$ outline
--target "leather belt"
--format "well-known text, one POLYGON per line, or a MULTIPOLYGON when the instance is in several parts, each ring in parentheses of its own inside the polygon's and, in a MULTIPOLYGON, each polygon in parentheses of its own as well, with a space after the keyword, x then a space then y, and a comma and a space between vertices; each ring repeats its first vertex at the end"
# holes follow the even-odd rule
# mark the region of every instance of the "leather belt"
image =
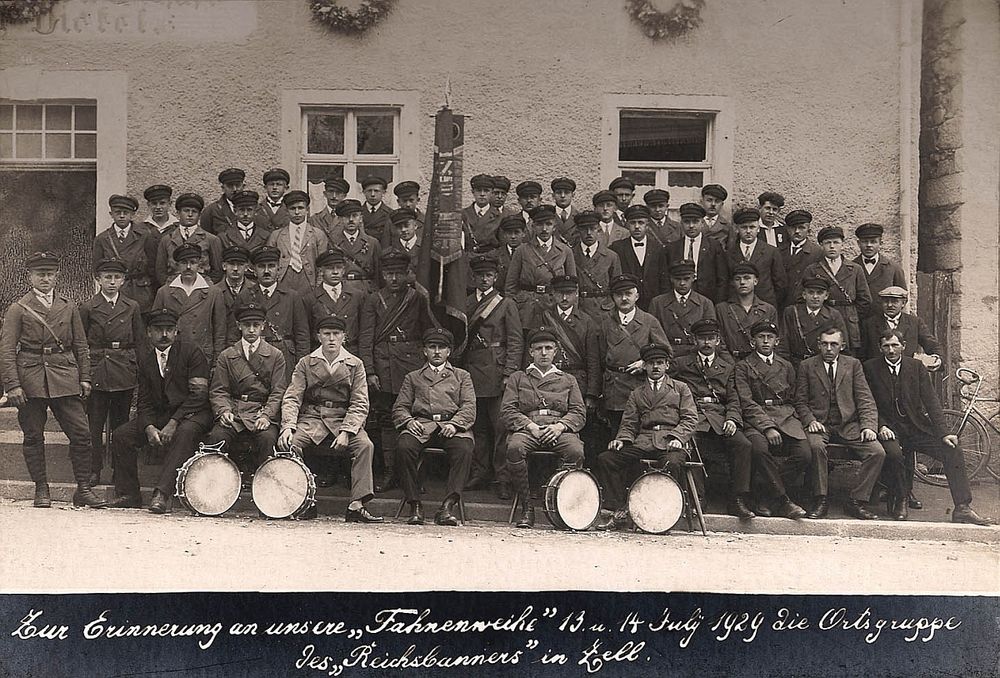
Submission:
POLYGON ((48 355, 56 353, 62 353, 66 350, 62 347, 45 347, 39 348, 21 347, 19 351, 39 355, 48 355))
POLYGON ((343 403, 332 401, 322 401, 318 403, 319 406, 327 408, 346 408, 348 403, 343 403))
POLYGON ((610 294, 606 291, 579 291, 579 298, 593 298, 606 297, 610 294))
POLYGON ((720 401, 717 397, 711 396, 706 396, 702 397, 696 398, 696 402, 703 403, 720 403, 720 401))
POLYGON ((628 373, 628 367, 617 367, 607 366, 606 369, 613 372, 626 373, 628 373))
POLYGON ((679 345, 686 344, 694 345, 694 341, 686 338, 670 338, 670 343, 679 345))
POLYGON ((669 425, 659 424, 661 425, 648 426, 643 428, 642 430, 647 431, 659 431, 672 430, 675 428, 673 425, 669 425))
POLYGON ((526 291, 533 292, 540 294, 547 293, 548 289, 548 285, 532 285, 520 284, 519 287, 522 291, 526 291))
POLYGON ((828 299, 824 302, 830 306, 854 306, 854 301, 841 300, 828 299))
POLYGON ((102 346, 94 348, 113 349, 118 349, 122 350, 134 348, 134 345, 126 342, 113 341, 115 342, 107 342, 102 346))
POLYGON ((252 396, 244 394, 239 397, 239 400, 243 402, 247 402, 262 403, 266 401, 259 396, 252 396))
POLYGON ((772 399, 765 399, 762 404, 766 406, 778 405, 782 405, 785 401, 780 398, 776 398, 772 399))
POLYGON ((527 415, 528 417, 541 416, 555 416, 560 417, 564 415, 564 413, 550 408, 543 408, 528 413, 527 415))
POLYGON ((424 419, 425 418, 429 419, 434 422, 446 422, 451 420, 453 415, 447 414, 433 414, 431 415, 424 415, 424 419))
POLYGON ((371 276, 365 274, 353 273, 346 273, 344 277, 347 280, 353 281, 366 280, 370 280, 371 276))
POLYGON ((404 333, 399 335, 391 335, 387 338, 390 343, 400 343, 408 341, 407 337, 404 333))

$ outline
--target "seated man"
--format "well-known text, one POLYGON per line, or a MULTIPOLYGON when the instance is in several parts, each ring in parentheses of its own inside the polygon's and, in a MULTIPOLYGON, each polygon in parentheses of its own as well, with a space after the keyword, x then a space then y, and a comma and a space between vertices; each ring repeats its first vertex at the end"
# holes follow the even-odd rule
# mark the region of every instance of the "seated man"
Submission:
POLYGON ((676 479, 682 478, 683 464, 688 455, 685 445, 690 441, 698 422, 698 411, 689 387, 684 383, 667 376, 671 355, 667 345, 651 344, 643 347, 641 355, 646 378, 629 395, 617 434, 599 458, 596 470, 605 491, 605 504, 614 513, 597 529, 610 530, 626 527, 629 522, 626 501, 626 485, 623 472, 641 459, 656 459, 676 479))
POLYGON ((903 466, 886 464, 889 471, 887 505, 890 516, 897 520, 906 520, 908 511, 907 497, 912 486, 912 454, 903 454, 903 449, 928 455, 942 462, 955 507, 952 513, 952 522, 988 525, 992 522, 982 518, 971 508, 972 494, 958 435, 947 434, 941 406, 927 371, 919 360, 907 356, 904 334, 899 328, 883 331, 880 341, 882 357, 870 359, 864 363, 864 371, 878 407, 879 435, 888 459, 905 461, 903 466))
POLYGON ((109 506, 127 508, 140 508, 141 502, 137 458, 140 449, 146 443, 166 449, 166 454, 149 508, 150 512, 161 514, 170 512, 179 468, 197 451, 197 443, 211 426, 212 416, 208 401, 209 365, 203 352, 191 342, 178 341, 178 316, 170 309, 156 309, 147 313, 146 334, 151 349, 142 353, 138 365, 138 393, 136 417, 113 431, 110 447, 113 453, 116 498, 109 506))
POLYGON ((581 466, 584 456, 583 444, 577 433, 585 425, 586 409, 577 379, 553 366, 558 346, 556 335, 545 328, 539 328, 529 338, 529 351, 532 361, 525 370, 515 372, 508 378, 501 403, 501 418, 509 433, 507 452, 507 466, 514 490, 523 510, 516 527, 531 528, 534 524, 534 511, 529 491, 527 455, 539 450, 552 450, 558 454, 563 464, 581 466))
POLYGON ((210 444, 226 441, 227 453, 235 438, 250 438, 254 455, 254 469, 258 468, 272 452, 278 439, 281 402, 288 381, 284 358, 280 350, 264 341, 262 337, 265 320, 265 311, 256 305, 236 309, 237 324, 242 337, 239 341, 223 350, 218 359, 213 373, 210 391, 210 400, 213 412, 217 420, 209 435, 210 444))
POLYGON ((368 391, 365 370, 361 360, 343 349, 346 327, 342 318, 334 315, 321 319, 316 326, 320 347, 299 360, 292 374, 290 383, 283 398, 281 412, 281 432, 278 442, 279 448, 302 456, 305 447, 319 445, 332 438, 332 447, 335 452, 348 452, 352 458, 351 481, 351 499, 345 515, 345 522, 382 523, 384 518, 371 514, 364 504, 373 497, 373 444, 363 429, 369 410, 368 391))
POLYGON ((411 505, 411 515, 407 524, 418 525, 424 522, 417 469, 422 451, 429 446, 442 447, 448 455, 449 467, 446 494, 441 507, 435 516, 435 523, 439 525, 456 526, 460 523, 451 511, 459 501, 470 471, 474 444, 472 429, 476 416, 476 398, 471 375, 465 370, 453 367, 448 360, 454 345, 453 334, 442 328, 432 328, 425 332, 423 338, 423 352, 427 362, 423 367, 405 375, 392 410, 393 423, 400 431, 396 449, 398 469, 405 500, 411 505))

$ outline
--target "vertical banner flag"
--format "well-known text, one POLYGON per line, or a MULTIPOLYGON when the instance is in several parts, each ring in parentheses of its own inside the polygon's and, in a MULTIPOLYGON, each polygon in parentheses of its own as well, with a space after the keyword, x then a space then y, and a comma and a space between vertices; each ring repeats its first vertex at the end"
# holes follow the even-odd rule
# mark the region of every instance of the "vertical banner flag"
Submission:
POLYGON ((466 289, 466 272, 462 257, 463 235, 461 210, 462 172, 464 133, 464 117, 453 113, 446 105, 435 116, 435 143, 432 175, 422 243, 417 264, 416 283, 418 289, 428 295, 432 309, 439 323, 454 334, 457 355, 464 346, 467 330, 467 317, 465 311, 466 289))

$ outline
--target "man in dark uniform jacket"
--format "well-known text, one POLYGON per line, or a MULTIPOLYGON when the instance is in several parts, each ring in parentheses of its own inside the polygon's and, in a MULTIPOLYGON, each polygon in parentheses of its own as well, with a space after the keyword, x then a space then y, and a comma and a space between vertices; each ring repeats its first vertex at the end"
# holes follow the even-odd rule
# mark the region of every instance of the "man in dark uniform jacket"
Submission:
POLYGON ((758 239, 781 251, 782 254, 787 253, 789 248, 789 231, 778 215, 786 200, 781 194, 770 191, 765 191, 758 196, 759 216, 757 224, 758 228, 756 235, 758 239))
POLYGON ((519 214, 502 216, 497 235, 500 244, 498 248, 491 253, 496 256, 497 266, 497 275, 495 286, 498 290, 504 290, 507 275, 514 252, 523 244, 526 234, 526 226, 519 214))
POLYGON ((244 189, 245 171, 237 168, 228 168, 219 173, 218 180, 223 192, 222 196, 215 202, 209 205, 201 214, 201 228, 211 234, 220 234, 229 227, 237 225, 232 198, 236 192, 244 189))
POLYGON ((882 311, 879 293, 887 287, 894 287, 907 288, 907 277, 899 265, 887 259, 881 251, 884 229, 880 224, 868 223, 859 226, 855 231, 861 253, 852 261, 863 267, 872 299, 871 315, 877 315, 882 311))
POLYGON ((250 252, 245 248, 239 245, 232 245, 223 250, 222 254, 224 274, 223 280, 213 285, 221 292, 226 311, 225 325, 226 329, 226 344, 230 345, 238 340, 240 336, 240 331, 237 325, 235 313, 237 304, 237 300, 244 287, 254 284, 246 278, 250 260, 250 252))
MULTIPOLYGON (((223 249, 237 245, 251 251, 260 246, 267 244, 271 231, 264 225, 258 224, 255 215, 258 208, 259 195, 254 191, 242 190, 235 193, 232 200, 236 217, 236 225, 228 227, 218 235, 222 245, 223 249)), ((285 210, 285 218, 287 224, 287 210, 285 210)))
POLYGON ((583 311, 596 321, 599 316, 614 309, 614 305, 609 288, 610 281, 621 274, 621 265, 617 254, 601 243, 597 214, 590 210, 576 213, 573 218, 577 234, 576 243, 572 249, 578 275, 580 306, 583 311))
POLYGON ((515 191, 519 208, 519 212, 514 212, 521 217, 527 227, 530 227, 531 217, 531 211, 541 205, 541 198, 542 188, 540 183, 531 180, 521 182, 515 187, 515 191))
POLYGON ((222 246, 218 237, 198 226, 198 218, 204 206, 204 202, 200 195, 190 193, 185 193, 178 196, 175 203, 179 218, 178 226, 163 235, 159 241, 156 258, 156 280, 160 287, 167 284, 179 273, 180 267, 173 255, 175 250, 183 244, 197 245, 201 251, 199 271, 213 282, 219 282, 222 278, 221 256, 222 246))
POLYGON ((319 322, 324 318, 335 315, 344 321, 346 334, 343 346, 351 353, 358 354, 361 312, 365 296, 349 289, 342 283, 345 267, 345 255, 340 249, 333 248, 320 255, 317 259, 317 267, 319 274, 319 283, 312 293, 304 298, 305 308, 309 320, 310 336, 317 336, 319 322))
POLYGON ((612 192, 616 196, 617 208, 615 219, 617 222, 624 225, 625 221, 624 211, 631 205, 635 192, 635 182, 625 176, 618 176, 609 183, 608 190, 612 192))
POLYGON ((155 283, 150 274, 151 267, 147 257, 147 231, 145 226, 135 224, 134 217, 139 202, 130 196, 112 195, 109 199, 113 224, 95 237, 92 248, 94 270, 103 260, 116 259, 124 263, 126 268, 124 285, 120 289, 122 294, 138 303, 140 310, 147 310, 151 304, 156 290, 155 283))
POLYGON ((426 216, 422 210, 418 207, 421 185, 415 181, 402 181, 394 186, 393 191, 396 197, 398 208, 412 210, 416 213, 417 233, 418 237, 422 237, 426 216))
POLYGON ((34 507, 51 507, 46 471, 44 430, 48 409, 52 411, 69 440, 69 455, 78 488, 73 499, 75 505, 101 507, 106 504, 91 491, 90 484, 92 449, 83 399, 91 393, 92 382, 89 346, 77 305, 55 290, 59 272, 59 258, 51 252, 36 252, 26 259, 30 291, 9 306, 5 313, 0 336, 0 378, 10 404, 16 407, 18 422, 23 434, 23 453, 30 477, 35 484, 34 507))
POLYGON ((151 215, 143 222, 146 226, 146 236, 144 240, 144 250, 147 267, 147 276, 150 282, 151 294, 163 283, 158 277, 156 269, 158 247, 161 238, 179 225, 178 219, 170 211, 172 188, 167 185, 158 184, 147 187, 143 194, 151 215))
MULTIPOLYGON (((670 288, 654 298, 650 306, 650 312, 660 323, 666 335, 674 356, 679 358, 696 352, 696 341, 691 329, 699 321, 707 320, 716 321, 715 305, 706 297, 693 290, 695 275, 694 263, 690 261, 678 261, 671 264, 669 272, 670 288)), ((720 346, 721 351, 727 350, 723 342, 720 346)))
MULTIPOLYGON (((818 244, 808 239, 809 230, 813 217, 808 211, 800 209, 788 213, 785 220, 789 238, 788 247, 783 258, 788 289, 783 305, 787 307, 799 303, 804 269, 822 255, 818 244)), ((778 309, 783 312, 783 307, 778 309)))
POLYGON ((647 234, 664 249, 669 243, 682 238, 681 224, 671 219, 668 215, 670 195, 668 191, 660 189, 653 189, 646 192, 643 197, 646 206, 650 209, 651 217, 647 234))
POLYGON ((825 304, 829 291, 830 284, 827 278, 811 278, 802 282, 802 302, 786 307, 782 315, 782 325, 785 331, 784 341, 779 345, 778 352, 784 357, 788 358, 796 369, 801 361, 816 354, 818 345, 817 341, 820 332, 832 326, 842 330, 847 337, 846 323, 838 310, 825 304))
POLYGON ((576 275, 575 261, 570 247, 553 236, 558 218, 552 205, 540 205, 531 211, 531 226, 533 233, 530 241, 518 247, 513 254, 505 283, 504 294, 516 302, 523 325, 528 321, 534 308, 539 305, 545 306, 551 303, 549 285, 552 278, 561 275, 576 275))
POLYGON ((575 226, 575 217, 580 211, 571 204, 576 190, 576 183, 573 179, 566 177, 559 177, 551 181, 550 186, 555 204, 558 220, 555 235, 572 248, 578 242, 579 236, 575 226))
POLYGON ((651 216, 648 208, 644 205, 634 205, 626 208, 624 215, 626 228, 630 230, 630 237, 611 243, 610 249, 618 255, 623 273, 635 276, 641 281, 639 307, 648 311, 650 301, 660 293, 660 269, 663 249, 657 242, 646 235, 651 216))
POLYGON ((913 452, 925 454, 941 461, 955 507, 952 513, 952 522, 988 525, 992 522, 981 518, 970 506, 973 498, 958 436, 947 431, 941 406, 928 373, 920 361, 905 356, 904 336, 897 328, 882 332, 880 346, 882 355, 864 362, 864 371, 878 407, 879 437, 889 459, 898 463, 886 465, 889 476, 887 502, 888 513, 896 520, 907 519, 907 499, 912 483, 913 468, 910 461, 913 452))
POLYGON ((784 300, 787 286, 782 253, 775 247, 760 239, 760 213, 752 208, 737 211, 733 218, 738 238, 731 244, 727 253, 731 269, 739 263, 746 262, 753 263, 758 272, 758 283, 754 292, 759 298, 777 308, 784 300))
POLYGON ((722 250, 726 250, 730 242, 736 239, 735 231, 730 223, 720 212, 728 196, 727 190, 719 184, 707 184, 701 190, 701 206, 705 212, 703 216, 704 230, 705 235, 716 241, 722 250))
POLYGON ((869 314, 872 302, 871 295, 862 266, 846 259, 842 256, 844 241, 844 232, 839 226, 822 228, 817 237, 823 254, 803 270, 803 278, 826 277, 830 282, 830 289, 826 304, 840 310, 848 327, 849 341, 843 348, 859 354, 863 348, 860 324, 861 319, 869 314))
POLYGON ((177 317, 171 310, 154 308, 146 317, 146 335, 151 348, 140 354, 138 368, 139 381, 136 417, 114 431, 111 442, 115 466, 115 499, 110 506, 125 508, 140 508, 141 504, 137 457, 141 448, 147 444, 165 448, 166 453, 149 508, 152 513, 166 513, 170 511, 179 467, 196 452, 198 442, 211 427, 212 415, 208 400, 209 366, 202 351, 195 345, 178 340, 177 317))
POLYGON ((516 527, 529 528, 534 526, 534 510, 529 491, 527 456, 537 451, 550 450, 558 455, 562 463, 579 467, 584 460, 584 449, 578 433, 585 423, 586 407, 576 379, 555 367, 553 362, 558 346, 558 338, 547 329, 540 328, 529 337, 529 353, 532 361, 525 370, 514 373, 507 379, 501 405, 501 417, 509 433, 507 445, 507 466, 522 512, 516 527))
POLYGON ((80 316, 89 343, 92 373, 92 390, 87 401, 93 456, 91 465, 90 486, 98 486, 103 463, 105 425, 109 434, 127 421, 134 391, 137 385, 136 348, 145 337, 138 303, 120 292, 128 269, 123 260, 107 259, 97 264, 95 275, 99 288, 96 294, 80 306, 80 316))
POLYGON ((336 213, 342 224, 331 239, 329 245, 337 247, 345 254, 345 272, 342 280, 345 289, 365 297, 378 290, 382 281, 380 262, 383 251, 381 243, 374 237, 365 233, 361 228, 363 219, 361 202, 351 199, 345 199, 337 206, 336 213))
POLYGON ((411 507, 411 514, 407 522, 412 525, 423 524, 424 519, 420 496, 418 469, 420 458, 427 446, 441 447, 447 455, 449 467, 445 497, 434 519, 437 525, 457 526, 460 520, 451 512, 459 502, 471 467, 474 444, 472 429, 476 416, 476 395, 469 372, 452 366, 448 361, 455 341, 451 332, 442 328, 431 328, 423 334, 423 352, 427 362, 423 367, 405 375, 392 410, 393 423, 400 432, 397 449, 397 463, 405 500, 411 507))
POLYGON ((227 447, 237 438, 250 438, 254 456, 254 468, 258 468, 273 451, 278 440, 282 397, 288 384, 288 373, 282 352, 262 339, 266 315, 262 308, 250 305, 237 309, 237 321, 241 338, 219 355, 212 377, 209 398, 216 422, 208 437, 210 445, 225 440, 227 447))
POLYGON ((379 176, 368 176, 361 181, 362 191, 365 197, 365 201, 362 208, 364 232, 378 240, 384 248, 388 246, 391 235, 391 225, 390 218, 392 210, 383 201, 384 195, 387 188, 387 182, 379 176))
POLYGON ((462 209, 463 228, 465 236, 465 247, 467 251, 485 252, 496 248, 498 244, 496 234, 501 218, 500 211, 491 205, 494 185, 493 177, 485 174, 479 174, 471 178, 470 183, 474 199, 473 203, 462 209))
POLYGON ((274 231, 285 226, 289 223, 289 216, 288 211, 283 201, 284 196, 289 187, 290 181, 290 174, 282 168, 272 168, 263 173, 263 183, 265 190, 265 198, 260 204, 255 206, 254 221, 255 225, 265 232, 274 231))
POLYGON ((752 336, 750 330, 756 324, 762 321, 767 321, 777 325, 778 321, 777 311, 772 305, 758 298, 755 293, 758 277, 758 271, 752 263, 742 262, 733 266, 732 273, 734 294, 731 300, 716 303, 716 317, 720 325, 724 344, 737 361, 749 356, 752 351, 752 336))
POLYGON ((517 309, 513 301, 502 296, 496 287, 497 263, 492 255, 475 255, 469 263, 477 288, 467 299, 468 337, 462 363, 471 375, 476 394, 475 447, 469 488, 481 486, 492 472, 498 484, 497 491, 499 498, 510 499, 510 481, 506 471, 506 432, 500 424, 500 400, 506 379, 520 368, 523 342, 522 327, 517 309))
POLYGON ((866 319, 862 334, 865 339, 865 343, 861 358, 873 358, 881 355, 880 338, 886 330, 896 329, 904 336, 904 356, 913 358, 919 352, 931 359, 925 363, 932 372, 940 366, 941 360, 940 356, 941 346, 938 340, 931 332, 924 321, 915 315, 903 312, 908 299, 908 293, 903 287, 889 286, 878 293, 881 299, 881 312, 866 319))
POLYGON ((324 179, 324 196, 327 202, 326 206, 319 212, 309 216, 308 220, 311 225, 321 229, 326 235, 330 243, 334 244, 334 234, 343 230, 343 218, 338 216, 336 212, 337 207, 345 200, 350 190, 350 186, 347 181, 339 177, 329 176, 324 179))
POLYGON ((506 199, 511 187, 511 181, 506 176, 500 175, 493 175, 494 187, 491 200, 492 206, 498 210, 503 217, 504 210, 506 199))
MULTIPOLYGON (((661 272, 665 275, 672 263, 684 260, 694 262, 696 271, 694 290, 716 303, 729 299, 730 270, 729 261, 725 251, 719 241, 704 232, 704 208, 694 203, 684 203, 680 208, 683 237, 670 243, 664 251, 665 260, 661 266, 661 272)), ((664 279, 660 284, 661 289, 667 289, 669 282, 664 279)))
POLYGON ((400 208, 393 211, 390 218, 393 235, 390 240, 390 248, 409 254, 411 261, 411 272, 416 269, 420 254, 421 244, 421 237, 417 234, 417 212, 411 208, 400 208))

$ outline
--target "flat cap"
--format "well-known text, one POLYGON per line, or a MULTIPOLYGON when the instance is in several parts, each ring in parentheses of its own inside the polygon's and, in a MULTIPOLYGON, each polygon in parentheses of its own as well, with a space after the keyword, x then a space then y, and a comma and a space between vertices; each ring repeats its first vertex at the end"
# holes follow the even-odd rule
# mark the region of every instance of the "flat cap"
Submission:
POLYGON ((145 315, 145 324, 148 326, 176 326, 178 319, 177 314, 171 310, 166 308, 160 308, 148 311, 145 315))
POLYGON ((549 342, 558 343, 558 340, 554 332, 545 326, 541 326, 529 335, 529 346, 539 343, 549 341, 549 342))
POLYGON ((824 277, 814 276, 803 280, 801 284, 803 288, 829 290, 830 286, 830 282, 824 277))
POLYGON ((333 176, 329 176, 324 179, 324 186, 326 190, 334 191, 346 194, 350 192, 350 185, 346 180, 341 177, 333 176))
POLYGON ((346 331, 346 324, 343 318, 337 315, 332 314, 323 318, 318 322, 316 327, 317 331, 325 329, 329 329, 344 332, 346 331))
POLYGON ((335 247, 327 250, 319 255, 316 260, 316 267, 328 267, 339 264, 344 264, 346 260, 344 252, 340 249, 335 247))
POLYGON ((293 190, 286 192, 282 199, 282 203, 287 207, 300 202, 304 202, 308 205, 310 202, 310 196, 305 191, 297 190, 293 190))
POLYGON ((749 208, 743 208, 736 211, 733 216, 733 223, 737 225, 759 221, 761 217, 759 210, 751 207, 749 208))
POLYGON ((688 260, 682 260, 672 264, 669 268, 669 276, 672 278, 679 278, 696 274, 696 266, 694 261, 688 260))
POLYGON ((599 214, 591 210, 585 210, 574 215, 574 224, 575 228, 588 227, 598 224, 600 220, 599 214))
POLYGON ((441 344, 450 348, 454 347, 454 335, 448 330, 441 327, 432 327, 424 332, 422 339, 425 345, 434 344, 441 344))
POLYGON ((706 214, 704 207, 697 203, 689 203, 691 202, 680 205, 679 212, 682 219, 702 219, 706 214))
POLYGON ((491 271, 495 272, 498 271, 498 263, 494 257, 487 254, 479 254, 472 257, 469 262, 470 269, 474 272, 478 273, 482 272, 491 271))
POLYGON ((237 322, 262 321, 266 320, 266 310, 259 306, 251 303, 237 308, 234 314, 237 322))
POLYGON ((785 224, 789 227, 793 227, 805 223, 811 223, 813 219, 812 214, 806 210, 802 209, 797 209, 788 213, 785 218, 785 224))
POLYGON ((751 337, 764 332, 769 332, 775 335, 779 335, 780 334, 776 325, 771 321, 765 319, 754 324, 750 329, 751 337))
POLYGON ((613 192, 609 190, 602 190, 594 194, 592 198, 592 202, 594 206, 607 202, 613 202, 617 204, 617 198, 613 192))
POLYGON ((126 195, 113 194, 109 198, 108 202, 111 209, 116 207, 128 209, 134 211, 138 209, 138 201, 131 197, 126 195))
POLYGON ((823 243, 826 240, 835 238, 844 239, 844 232, 842 228, 838 226, 827 226, 820 230, 817 236, 817 242, 823 243))
POLYGON ((643 199, 646 204, 649 205, 660 203, 669 203, 670 195, 668 191, 661 189, 653 189, 648 191, 643 195, 643 199))
POLYGON ((611 181, 608 188, 612 191, 619 188, 625 188, 635 191, 635 182, 623 176, 619 176, 611 181))
POLYGON ((245 171, 237 168, 227 168, 219 173, 218 178, 219 183, 223 184, 235 182, 241 182, 245 180, 245 171))
POLYGON ((419 194, 420 188, 419 182, 411 181, 404 181, 394 185, 393 193, 399 198, 415 194, 419 194))
POLYGON ((557 177, 551 181, 550 187, 552 191, 562 190, 575 191, 576 189, 576 183, 573 179, 566 177, 557 177))
POLYGON ((652 216, 650 210, 646 205, 637 205, 629 205, 624 211, 624 216, 626 221, 643 218, 649 220, 652 216))
POLYGON ((470 186, 474 189, 488 189, 492 190, 495 186, 495 181, 493 176, 485 174, 477 174, 470 179, 470 186))
POLYGON ((115 258, 106 258, 97 263, 95 270, 96 273, 107 272, 116 272, 124 274, 127 273, 127 265, 121 259, 115 258))
POLYGON ((570 291, 577 290, 579 286, 578 280, 575 276, 565 275, 556 276, 551 279, 549 284, 551 289, 558 291, 570 291))
POLYGON ((639 279, 633 275, 623 274, 613 278, 608 285, 611 292, 625 291, 631 288, 639 289, 640 283, 639 279))
POLYGON ((502 230, 524 229, 526 226, 525 222, 520 214, 513 214, 502 217, 499 227, 502 230))
POLYGON ((146 188, 143 193, 144 200, 151 201, 164 198, 169 199, 173 193, 172 188, 168 185, 159 184, 157 185, 152 185, 146 188))
POLYGON ((352 199, 346 199, 336 206, 335 211, 338 216, 348 216, 351 214, 362 212, 362 206, 359 200, 352 199))
POLYGON ((250 251, 245 247, 241 245, 232 245, 222 250, 222 262, 241 262, 246 263, 250 261, 250 251))
POLYGON ((405 207, 394 210, 391 214, 390 219, 393 224, 399 224, 404 223, 410 220, 416 220, 418 217, 416 211, 411 208, 405 207))
POLYGON ((60 262, 59 256, 50 251, 40 251, 30 254, 25 260, 25 266, 29 269, 58 267, 60 262))
POLYGON ((202 255, 202 250, 197 244, 186 242, 178 246, 173 252, 172 256, 175 262, 179 262, 194 258, 197 259, 201 259, 202 255))
POLYGON ((199 210, 199 211, 204 209, 204 200, 200 195, 193 193, 181 193, 175 200, 175 209, 179 210, 185 207, 193 207, 199 210))
POLYGON ((234 207, 256 207, 259 201, 259 195, 257 192, 250 190, 242 190, 236 192, 231 199, 234 207))
POLYGON ((369 175, 360 182, 363 189, 367 189, 369 186, 378 185, 382 186, 383 189, 387 188, 388 184, 386 180, 380 177, 373 175, 369 175))
POLYGON ((746 261, 735 264, 731 270, 731 277, 744 274, 751 274, 759 277, 759 270, 753 263, 746 261))
POLYGON ((538 182, 529 180, 530 181, 523 181, 517 185, 515 191, 517 196, 540 195, 542 191, 542 187, 538 182))
POLYGON ((272 262, 276 262, 280 260, 281 252, 278 248, 270 245, 260 245, 251 252, 251 260, 253 264, 272 262))
POLYGON ((878 293, 878 297, 889 298, 896 298, 907 299, 909 295, 907 290, 899 286, 889 286, 878 293))
POLYGON ((883 226, 873 223, 866 223, 857 227, 855 231, 855 236, 860 239, 873 238, 882 236, 884 232, 883 226))
POLYGON ((701 196, 711 196, 723 201, 728 198, 728 192, 722 185, 716 184, 708 184, 702 187, 701 192, 701 196))
POLYGON ((769 191, 765 191, 758 196, 758 202, 761 207, 767 202, 769 202, 778 207, 783 207, 785 203, 784 197, 778 193, 769 191))
POLYGON ((264 184, 274 181, 284 181, 286 184, 290 182, 290 176, 288 172, 281 168, 273 168, 264 172, 262 180, 264 184))
POLYGON ((666 345, 654 343, 650 343, 642 347, 640 351, 640 356, 643 361, 650 361, 656 359, 670 359, 672 355, 671 349, 666 345))
POLYGON ((537 221, 551 218, 552 219, 557 218, 556 209, 554 205, 543 204, 532 209, 529 213, 529 215, 533 221, 537 221))
POLYGON ((509 192, 511 185, 510 179, 505 176, 501 175, 496 175, 492 176, 494 184, 494 189, 501 190, 505 192, 509 192))
POLYGON ((720 326, 717 320, 712 318, 705 318, 692 323, 690 330, 693 336, 701 336, 713 334, 720 332, 720 326))
POLYGON ((398 272, 407 270, 409 268, 411 261, 410 255, 397 249, 388 249, 382 255, 380 259, 381 266, 384 271, 394 271, 398 272))

